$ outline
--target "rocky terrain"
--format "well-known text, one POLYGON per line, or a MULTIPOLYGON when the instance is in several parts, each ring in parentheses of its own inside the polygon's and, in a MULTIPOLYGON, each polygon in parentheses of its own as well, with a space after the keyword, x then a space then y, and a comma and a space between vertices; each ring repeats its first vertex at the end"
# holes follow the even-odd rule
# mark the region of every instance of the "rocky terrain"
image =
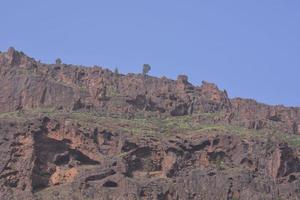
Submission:
POLYGON ((0 54, 0 199, 36 199, 40 200, 55 199, 151 200, 194 200, 237 200, 300 199, 300 136, 300 108, 265 105, 250 99, 230 99, 226 91, 222 91, 214 84, 203 81, 202 86, 195 86, 188 82, 188 77, 180 74, 176 80, 171 80, 164 77, 158 78, 140 74, 122 75, 100 67, 86 67, 62 64, 44 64, 10 47, 6 52, 0 54))

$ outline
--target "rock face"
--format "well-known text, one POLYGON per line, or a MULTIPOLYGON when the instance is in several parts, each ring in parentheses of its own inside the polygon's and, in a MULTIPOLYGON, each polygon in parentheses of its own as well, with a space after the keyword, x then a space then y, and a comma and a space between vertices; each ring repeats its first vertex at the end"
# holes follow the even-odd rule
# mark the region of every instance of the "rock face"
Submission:
POLYGON ((120 75, 99 67, 88 68, 61 64, 46 65, 36 61, 11 47, 6 53, 0 53, 0 199, 101 199, 105 200, 132 199, 140 200, 153 199, 161 200, 184 199, 224 199, 228 200, 245 199, 253 200, 266 199, 300 199, 299 185, 300 167, 298 140, 300 132, 300 109, 281 106, 271 106, 259 103, 253 100, 228 98, 227 92, 219 90, 217 86, 211 83, 205 82, 200 86, 194 86, 188 82, 188 77, 183 75, 178 76, 177 80, 132 74, 120 75), (130 119, 138 119, 137 124, 143 127, 143 131, 136 128, 130 119), (288 139, 284 142, 274 137, 278 135, 288 139), (98 118, 91 116, 85 118, 86 113, 94 113, 98 118))
POLYGON ((175 116, 180 115, 184 115, 197 111, 218 111, 222 109, 227 109, 231 106, 226 93, 219 91, 217 87, 212 84, 205 84, 201 87, 195 87, 188 82, 186 77, 179 77, 177 81, 170 80, 165 78, 156 78, 148 76, 138 75, 125 75, 115 74, 108 70, 97 67, 87 68, 70 66, 62 64, 52 65, 45 65, 39 63, 19 52, 11 48, 5 53, 1 54, 0 60, 1 68, 0 74, 1 78, 1 85, 6 86, 1 88, 1 111, 9 111, 21 109, 30 109, 40 107, 55 107, 74 110, 83 109, 94 109, 104 112, 135 113, 139 111, 146 111, 164 113, 170 114, 175 116))
POLYGON ((194 86, 188 82, 188 78, 182 75, 175 81, 165 78, 158 78, 147 76, 130 74, 125 76, 120 74, 115 74, 108 70, 98 67, 87 68, 62 64, 48 65, 42 64, 29 57, 22 53, 10 48, 7 52, 0 54, 0 83, 2 87, 0 89, 0 112, 6 112, 25 109, 44 108, 53 107, 57 109, 74 110, 91 110, 104 113, 116 113, 131 116, 148 114, 158 116, 164 115, 179 116, 202 112, 207 113, 224 112, 228 117, 220 119, 235 124, 242 124, 247 127, 256 129, 260 129, 264 127, 278 126, 279 130, 288 133, 299 134, 300 118, 300 108, 288 108, 281 106, 270 106, 258 103, 253 100, 235 99, 232 100, 228 98, 227 92, 219 90, 217 86, 211 83, 203 82, 202 87, 194 86))
POLYGON ((296 150, 282 143, 248 140, 228 134, 207 134, 177 135, 162 139, 152 136, 112 133, 97 127, 85 127, 71 122, 66 119, 50 119, 46 117, 18 123, 7 121, 1 121, 1 161, 0 192, 3 199, 123 199, 281 199, 295 199, 300 198, 299 188, 300 162, 296 150))

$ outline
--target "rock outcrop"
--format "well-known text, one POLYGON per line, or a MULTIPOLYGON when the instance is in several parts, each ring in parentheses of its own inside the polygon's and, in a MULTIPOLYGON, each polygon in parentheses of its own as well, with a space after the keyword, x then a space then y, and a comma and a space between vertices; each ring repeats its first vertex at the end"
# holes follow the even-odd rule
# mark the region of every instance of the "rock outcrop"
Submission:
POLYGON ((300 118, 300 108, 289 108, 282 106, 270 106, 259 103, 253 100, 237 99, 229 99, 226 91, 219 90, 217 86, 211 83, 203 82, 202 87, 194 86, 188 82, 187 76, 182 75, 175 81, 165 78, 157 78, 149 76, 130 74, 127 75, 115 74, 109 70, 98 67, 92 67, 88 68, 62 64, 56 64, 48 65, 38 62, 22 53, 10 48, 7 52, 0 54, 0 83, 2 87, 0 89, 0 112, 6 112, 25 109, 29 109, 53 107, 57 109, 74 110, 96 110, 103 113, 117 113, 128 116, 141 115, 145 114, 158 116, 165 115, 178 116, 189 115, 200 112, 208 113, 225 112, 229 118, 225 119, 231 123, 242 124, 247 127, 257 129, 278 126, 279 130, 288 133, 299 134, 300 118))
POLYGON ((265 105, 252 100, 238 98, 230 100, 226 91, 222 91, 214 84, 203 81, 202 86, 195 86, 188 82, 188 77, 182 74, 175 80, 134 74, 122 75, 100 67, 85 67, 62 64, 43 64, 12 48, 0 55, 0 199, 50 199, 101 199, 106 200, 134 199, 138 200, 149 199, 165 200, 178 199, 222 199, 226 200, 247 199, 251 200, 300 199, 300 162, 299 158, 300 108, 265 105))
POLYGON ((286 144, 273 141, 248 140, 229 134, 206 134, 176 135, 161 139, 154 136, 123 134, 110 132, 99 127, 85 127, 80 124, 73 123, 66 119, 52 119, 44 118, 17 123, 6 121, 1 121, 1 161, 0 192, 3 199, 123 199, 255 199, 294 199, 300 198, 298 187, 300 183, 300 161, 295 148, 290 147, 286 144))

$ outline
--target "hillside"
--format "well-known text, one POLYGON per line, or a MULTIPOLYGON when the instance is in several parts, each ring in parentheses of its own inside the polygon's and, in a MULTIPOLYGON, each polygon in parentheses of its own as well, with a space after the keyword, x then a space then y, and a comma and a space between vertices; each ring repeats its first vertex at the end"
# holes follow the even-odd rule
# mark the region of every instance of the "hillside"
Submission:
POLYGON ((10 47, 7 52, 0 53, 0 196, 4 199, 133 199, 141 200, 146 199, 168 200, 177 199, 224 199, 228 200, 247 199, 251 200, 268 199, 300 199, 299 183, 300 169, 300 108, 268 105, 259 103, 254 100, 238 98, 230 99, 226 91, 222 91, 214 84, 203 81, 201 87, 190 84, 186 75, 179 75, 176 81, 164 77, 160 78, 139 74, 119 74, 100 67, 86 67, 62 64, 44 64, 10 47))

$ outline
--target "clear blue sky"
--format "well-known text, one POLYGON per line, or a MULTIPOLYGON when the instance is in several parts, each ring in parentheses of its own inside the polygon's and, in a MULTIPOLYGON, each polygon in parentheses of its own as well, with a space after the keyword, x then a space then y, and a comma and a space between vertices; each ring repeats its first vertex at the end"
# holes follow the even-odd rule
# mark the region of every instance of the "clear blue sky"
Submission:
POLYGON ((1 2, 0 50, 3 51, 12 46, 43 62, 52 63, 58 56, 66 63, 89 65, 101 65, 112 69, 117 66, 122 73, 135 72, 140 72, 143 64, 148 63, 152 66, 151 75, 160 76, 165 75, 171 78, 176 78, 178 74, 187 74, 193 84, 200 85, 202 80, 214 82, 222 89, 226 89, 231 97, 250 97, 264 103, 300 106, 300 0, 294 0, 150 0, 53 0, 49 1, 35 0, 7 0, 1 2))

